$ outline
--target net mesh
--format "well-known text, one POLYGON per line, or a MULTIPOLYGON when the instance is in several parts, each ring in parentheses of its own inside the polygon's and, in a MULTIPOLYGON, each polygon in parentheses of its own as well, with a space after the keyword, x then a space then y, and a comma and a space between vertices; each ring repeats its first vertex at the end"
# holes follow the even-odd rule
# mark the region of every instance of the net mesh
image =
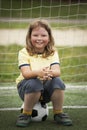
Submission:
POLYGON ((55 40, 55 44, 58 49, 60 59, 61 67, 61 77, 64 81, 66 84, 66 86, 69 85, 71 89, 73 85, 75 89, 77 84, 78 85, 82 87, 78 92, 79 87, 77 90, 72 90, 72 89, 66 91, 66 98, 65 105, 77 105, 81 106, 87 105, 86 100, 87 91, 85 91, 87 86, 87 37, 87 14, 86 7, 87 9, 87 4, 86 0, 65 0, 67 1, 59 0, 35 0, 37 1, 31 0, 14 0, 0 0, 0 91, 0 106, 1 108, 14 107, 19 107, 21 104, 21 100, 19 104, 19 96, 18 98, 16 87, 15 80, 19 74, 17 55, 18 55, 18 51, 25 45, 25 38, 27 33, 27 29, 29 25, 29 23, 36 19, 47 19, 51 25, 52 27, 52 32, 55 40), (79 96, 80 95, 81 96, 83 100, 81 102, 79 96), (82 89, 83 87, 83 91, 82 93, 82 89), (68 97, 68 101, 67 103, 67 99, 68 97), (1 100, 4 99, 4 101, 1 100), (79 102, 76 101, 79 100, 79 102), (72 96, 69 95, 71 94, 72 96), (76 94, 77 96, 74 95, 76 94))

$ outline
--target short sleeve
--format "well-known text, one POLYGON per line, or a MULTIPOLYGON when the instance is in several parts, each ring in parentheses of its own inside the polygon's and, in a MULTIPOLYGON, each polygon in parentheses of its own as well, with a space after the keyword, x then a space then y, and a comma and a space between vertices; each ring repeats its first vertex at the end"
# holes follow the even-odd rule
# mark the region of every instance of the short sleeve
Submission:
POLYGON ((18 64, 19 68, 22 66, 29 66, 30 65, 29 60, 29 55, 26 49, 25 48, 21 50, 20 49, 18 56, 18 64))
POLYGON ((53 56, 52 55, 52 60, 51 65, 56 64, 60 64, 58 52, 56 50, 53 56))

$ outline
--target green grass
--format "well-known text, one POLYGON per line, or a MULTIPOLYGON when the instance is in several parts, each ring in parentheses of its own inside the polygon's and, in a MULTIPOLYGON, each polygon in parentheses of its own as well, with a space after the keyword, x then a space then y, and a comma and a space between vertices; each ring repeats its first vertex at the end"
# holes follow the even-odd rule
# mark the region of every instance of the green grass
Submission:
MULTIPOLYGON (((62 79, 66 82, 74 83, 85 82, 83 83, 87 82, 87 72, 86 74, 87 68, 87 46, 83 46, 85 47, 58 47, 59 57, 60 57, 61 69, 61 75, 62 79)), ((18 58, 17 60, 18 55, 18 51, 24 46, 20 46, 16 44, 12 44, 14 45, 4 46, 0 46, 0 82, 7 83, 7 82, 12 83, 10 82, 15 82, 15 80, 19 74, 18 63, 18 58)))
MULTIPOLYGON (((86 130, 87 128, 87 118, 86 120, 87 109, 65 109, 64 111, 68 113, 72 119, 73 121, 73 126, 64 126, 56 124, 53 120, 53 115, 51 110, 50 109, 50 113, 46 121, 42 122, 31 122, 29 126, 23 129, 27 130, 31 129, 29 130, 64 130, 62 129, 67 130, 86 130)), ((4 112, 0 112, 0 129, 3 130, 20 130, 23 128, 17 128, 15 124, 18 116, 19 115, 19 111, 2 111, 4 112)))
POLYGON ((87 46, 83 47, 65 47, 59 48, 58 46, 59 57, 60 55, 61 70, 61 75, 64 80, 64 81, 71 82, 78 82, 82 81, 84 82, 86 81, 86 77, 87 73, 86 75, 87 65, 87 61, 86 63, 87 59, 87 54, 86 52, 87 46))
POLYGON ((41 0, 32 1, 32 4, 31 1, 27 0, 22 0, 22 4, 20 0, 19 1, 17 0, 14 1, 14 0, 11 2, 11 0, 3 0, 1 3, 1 7, 2 9, 0 11, 0 17, 4 17, 7 18, 5 17, 9 18, 7 17, 16 18, 30 18, 45 17, 45 18, 52 17, 56 17, 65 19, 69 18, 70 19, 86 19, 86 14, 87 4, 85 3, 79 3, 79 7, 78 4, 78 2, 72 2, 71 5, 68 1, 64 2, 64 1, 60 3, 60 1, 52 1, 50 2, 46 0, 42 1, 42 2, 41 4, 41 0), (52 5, 51 12, 50 9, 50 5, 52 5), (41 7, 42 4, 42 9, 41 7))
MULTIPOLYGON (((49 115, 46 121, 44 122, 31 122, 31 124, 27 127, 23 129, 27 130, 29 129, 32 130, 63 130, 61 129, 68 130, 86 130, 87 128, 87 119, 86 121, 87 115, 87 109, 83 108, 85 109, 79 108, 81 109, 75 108, 77 109, 64 108, 64 112, 69 114, 69 115, 73 122, 73 126, 69 126, 69 127, 56 124, 53 120, 53 116, 52 109, 49 110, 49 115)), ((75 105, 84 106, 82 105, 87 106, 87 90, 85 89, 66 89, 65 93, 65 97, 64 106, 77 106, 75 105)), ((21 107, 22 103, 21 99, 20 99, 16 88, 15 90, 11 89, 3 90, 5 89, 1 90, 0 91, 0 108, 8 108, 21 107)), ((11 111, 0 111, 0 129, 3 130, 20 130, 23 128, 17 128, 15 124, 18 116, 20 113, 20 111, 13 111, 9 110, 11 111)), ((52 105, 50 102, 48 105, 52 105)))
MULTIPOLYGON (((86 30, 87 28, 87 24, 83 24, 79 23, 80 24, 76 23, 78 24, 73 23, 69 24, 70 23, 62 23, 58 22, 54 21, 56 22, 50 22, 51 27, 54 29, 60 30, 73 29, 77 29, 86 30)), ((11 23, 7 22, 0 22, 0 29, 27 29, 29 25, 29 21, 28 23, 26 22, 9 22, 11 23)))
POLYGON ((24 23, 20 22, 22 23, 18 22, 9 22, 11 23, 7 22, 0 22, 0 29, 19 29, 23 28, 21 29, 25 28, 24 29, 28 27, 28 23, 24 23))
MULTIPOLYGON (((46 121, 44 122, 32 122, 29 126, 29 127, 23 129, 27 130, 29 129, 32 130, 63 130, 61 129, 68 130, 86 130, 87 128, 87 122, 86 117, 87 119, 86 113, 87 115, 87 110, 85 107, 84 109, 80 108, 81 109, 75 108, 77 109, 64 108, 64 112, 69 114, 73 122, 73 126, 69 126, 69 127, 56 124, 53 120, 53 116, 52 109, 49 110, 49 115, 46 121)), ((77 105, 75 106, 87 106, 87 90, 83 89, 74 89, 68 90, 68 88, 65 92, 65 98, 64 105, 67 106, 71 105, 73 106, 77 105)), ((6 90, 0 90, 0 108, 8 108, 21 107, 22 103, 21 99, 19 98, 17 90, 8 89, 6 90)), ((17 128, 15 124, 18 116, 20 113, 20 111, 13 111, 9 110, 11 111, 0 111, 0 129, 3 130, 20 130, 23 128, 17 128)), ((50 102, 48 105, 52 105, 50 102)))
POLYGON ((14 79, 18 76, 19 72, 18 66, 18 62, 17 58, 19 49, 23 48, 22 47, 15 44, 14 45, 8 46, 0 46, 0 58, 1 56, 0 61, 0 74, 1 72, 0 78, 0 82, 11 82, 16 80, 14 79))
MULTIPOLYGON (((85 107, 84 109, 80 108, 81 109, 75 108, 77 109, 64 108, 64 112, 69 114, 69 115, 73 122, 73 126, 69 126, 69 127, 56 124, 53 120, 53 116, 52 109, 49 110, 49 115, 46 121, 44 122, 31 122, 31 124, 27 127, 23 129, 27 130, 29 129, 32 130, 64 130, 86 130, 87 128, 87 119, 86 121, 87 115, 87 110, 85 107)), ((72 106, 87 106, 87 90, 85 89, 66 89, 65 94, 64 106, 72 106)), ((0 108, 13 108, 15 107, 20 108, 22 104, 21 98, 20 100, 17 90, 17 89, 2 89, 4 90, 0 90, 0 108)), ((11 111, 0 111, 0 129, 3 130, 20 130, 23 128, 17 128, 15 124, 18 116, 20 113, 20 111, 13 111, 9 110, 11 111)), ((52 102, 48 103, 49 106, 53 104, 50 103, 52 102)))
MULTIPOLYGON (((17 107, 17 108, 21 106, 22 104, 22 102, 18 94, 17 89, 2 89, 4 90, 0 90, 0 108, 12 108, 17 107)), ((80 90, 76 89, 68 90, 66 88, 65 95, 64 106, 76 106, 74 105, 81 106, 87 106, 87 99, 86 101, 87 97, 87 91, 84 89, 78 89, 80 90)), ((47 105, 51 106, 52 105, 51 102, 47 105)))
POLYGON ((75 22, 70 23, 68 22, 63 23, 61 19, 69 20, 73 20, 72 19, 80 21, 81 20, 86 20, 87 4, 87 3, 79 3, 76 1, 71 1, 71 5, 69 2, 70 1, 60 1, 62 2, 55 0, 50 1, 44 0, 38 0, 34 1, 24 0, 20 1, 22 0, 4 0, 0 3, 1 10, 0 8, 0 18, 8 18, 10 21, 13 17, 15 19, 19 19, 19 22, 11 22, 7 20, 6 20, 3 22, 0 21, 0 29, 5 29, 22 28, 26 28, 27 26, 27 22, 23 22, 22 18, 24 19, 41 18, 46 18, 51 20, 52 19, 56 19, 56 20, 60 19, 60 22, 56 21, 51 23, 52 27, 57 27, 57 29, 77 28, 82 29, 87 29, 87 25, 86 23, 84 24, 79 22, 79 24, 75 22), (50 8, 51 6, 52 4, 52 8, 50 8))

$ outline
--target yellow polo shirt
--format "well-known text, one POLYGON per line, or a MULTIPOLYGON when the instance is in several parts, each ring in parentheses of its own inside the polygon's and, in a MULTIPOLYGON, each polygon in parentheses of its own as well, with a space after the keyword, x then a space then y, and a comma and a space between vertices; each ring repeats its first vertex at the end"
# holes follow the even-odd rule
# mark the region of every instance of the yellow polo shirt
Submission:
MULTIPOLYGON (((19 51, 18 60, 19 64, 18 62, 19 69, 20 68, 23 66, 30 66, 31 70, 38 70, 42 68, 46 67, 50 66, 49 67, 53 64, 59 64, 59 57, 57 51, 55 51, 54 55, 52 55, 46 58, 43 58, 41 54, 36 55, 32 56, 30 56, 26 49, 27 48, 23 48, 23 49, 19 51)), ((22 75, 22 74, 21 72, 20 74, 16 80, 17 85, 22 79, 23 81, 24 77, 22 75)))

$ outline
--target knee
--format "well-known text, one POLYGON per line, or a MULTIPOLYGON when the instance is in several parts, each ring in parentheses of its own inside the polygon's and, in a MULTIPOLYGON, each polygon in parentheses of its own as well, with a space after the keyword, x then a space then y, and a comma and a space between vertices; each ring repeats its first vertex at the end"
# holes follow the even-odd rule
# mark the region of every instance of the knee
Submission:
POLYGON ((53 78, 53 82, 52 83, 54 88, 59 88, 57 89, 65 90, 65 85, 63 81, 58 77, 54 77, 56 78, 53 78))
POLYGON ((43 85, 39 79, 35 78, 36 79, 30 79, 29 83, 29 87, 33 93, 35 91, 39 91, 43 90, 43 85))

